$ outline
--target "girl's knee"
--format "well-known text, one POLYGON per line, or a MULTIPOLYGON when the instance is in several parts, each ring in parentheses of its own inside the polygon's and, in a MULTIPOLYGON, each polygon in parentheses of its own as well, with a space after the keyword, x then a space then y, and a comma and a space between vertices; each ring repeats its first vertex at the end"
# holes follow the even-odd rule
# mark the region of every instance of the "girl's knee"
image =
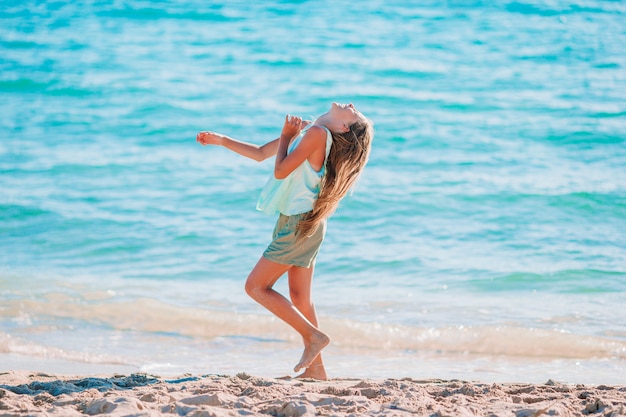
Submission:
POLYGON ((259 288, 258 284, 255 283, 253 279, 250 278, 252 277, 248 277, 248 279, 247 279, 244 287, 245 291, 250 297, 255 298, 255 294, 258 292, 259 288))
POLYGON ((262 295, 266 291, 271 289, 273 285, 268 283, 259 275, 255 275, 253 271, 249 276, 246 281, 244 288, 247 294, 253 299, 258 300, 262 295))

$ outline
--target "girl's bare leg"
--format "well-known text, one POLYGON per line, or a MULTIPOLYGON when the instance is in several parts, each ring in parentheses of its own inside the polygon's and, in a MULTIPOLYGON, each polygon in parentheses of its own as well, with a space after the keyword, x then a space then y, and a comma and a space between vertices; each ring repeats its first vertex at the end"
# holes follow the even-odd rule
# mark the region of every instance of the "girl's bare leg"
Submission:
MULTIPOLYGON (((305 268, 293 266, 288 270, 290 295, 293 305, 316 327, 318 327, 318 320, 314 304, 313 304, 311 295, 314 267, 305 268)), ((321 380, 328 380, 323 361, 321 352, 302 374, 298 375, 297 378, 311 378, 321 380)))
POLYGON ((248 276, 245 287, 246 292, 256 301, 300 333, 304 341, 305 347, 302 357, 294 369, 295 373, 301 369, 309 367, 323 349, 330 341, 329 337, 318 329, 287 299, 271 288, 274 284, 291 266, 277 263, 262 257, 248 276))

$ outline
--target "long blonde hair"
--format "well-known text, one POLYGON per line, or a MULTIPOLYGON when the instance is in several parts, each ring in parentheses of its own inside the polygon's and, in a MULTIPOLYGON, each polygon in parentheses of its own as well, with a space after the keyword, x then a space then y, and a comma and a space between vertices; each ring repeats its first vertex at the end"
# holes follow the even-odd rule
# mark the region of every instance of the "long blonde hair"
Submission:
POLYGON ((296 228, 297 239, 311 236, 317 229, 321 222, 335 211, 340 201, 354 185, 368 160, 373 136, 373 123, 365 117, 361 117, 351 126, 349 131, 344 133, 331 132, 333 141, 326 163, 325 173, 321 181, 319 194, 313 210, 299 221, 296 228))

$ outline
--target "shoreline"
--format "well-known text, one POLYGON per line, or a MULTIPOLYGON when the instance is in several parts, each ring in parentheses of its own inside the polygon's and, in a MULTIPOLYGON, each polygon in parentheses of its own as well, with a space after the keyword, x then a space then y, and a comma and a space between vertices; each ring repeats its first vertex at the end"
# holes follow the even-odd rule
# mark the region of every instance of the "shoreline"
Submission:
POLYGON ((262 378, 243 373, 235 375, 183 375, 176 378, 163 378, 147 374, 82 376, 78 377, 23 371, 9 371, 0 374, 0 416, 80 416, 105 414, 111 416, 236 416, 240 415, 257 416, 277 415, 284 416, 330 415, 337 416, 364 415, 389 416, 471 416, 478 415, 527 417, 544 415, 579 416, 590 414, 597 416, 626 416, 626 385, 601 385, 563 384, 550 380, 543 384, 521 383, 487 383, 472 381, 428 379, 333 379, 326 381, 262 378))

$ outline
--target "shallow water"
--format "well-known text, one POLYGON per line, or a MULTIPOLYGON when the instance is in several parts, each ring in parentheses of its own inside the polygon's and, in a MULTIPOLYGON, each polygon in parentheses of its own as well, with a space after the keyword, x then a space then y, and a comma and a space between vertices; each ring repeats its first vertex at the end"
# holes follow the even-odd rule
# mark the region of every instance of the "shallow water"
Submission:
POLYGON ((165 374, 246 372, 274 376, 288 372, 299 357, 298 337, 245 296, 242 283, 268 242, 275 220, 253 210, 260 190, 271 172, 271 160, 258 165, 221 149, 196 145, 195 132, 209 128, 257 143, 276 137, 285 112, 311 117, 323 113, 332 101, 352 102, 375 122, 376 138, 370 162, 353 196, 346 198, 332 219, 316 270, 315 297, 323 326, 334 339, 326 354, 330 376, 456 378, 495 381, 625 383, 626 357, 626 137, 625 4, 611 1, 557 3, 544 1, 412 3, 367 1, 352 5, 322 2, 190 3, 132 1, 78 5, 46 2, 8 2, 0 6, 0 363, 7 369, 136 370, 165 374))

